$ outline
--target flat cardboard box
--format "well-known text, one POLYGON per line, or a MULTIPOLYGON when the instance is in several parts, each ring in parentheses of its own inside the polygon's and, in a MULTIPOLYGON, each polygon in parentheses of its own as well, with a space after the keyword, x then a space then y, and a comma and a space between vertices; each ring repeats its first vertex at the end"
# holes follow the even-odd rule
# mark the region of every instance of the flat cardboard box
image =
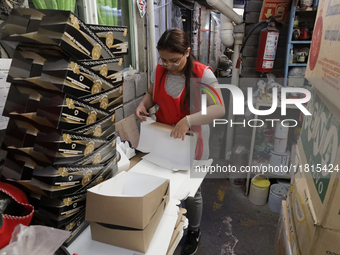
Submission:
POLYGON ((86 219, 89 221, 139 229, 144 229, 148 224, 159 206, 163 200, 168 201, 169 199, 169 180, 162 178, 150 175, 126 172, 121 172, 113 178, 88 190, 87 199, 86 219))
POLYGON ((6 24, 2 27, 2 31, 1 39, 14 48, 34 44, 38 48, 43 50, 56 49, 77 59, 89 59, 110 58, 115 57, 108 48, 96 35, 92 30, 79 19, 76 15, 69 11, 17 8, 11 14, 6 21, 6 24))
POLYGON ((86 190, 84 191, 68 195, 60 196, 61 197, 50 198, 45 196, 41 196, 39 200, 39 205, 38 203, 39 210, 44 209, 44 210, 59 216, 66 214, 68 214, 73 210, 80 207, 81 208, 85 207, 86 203, 86 194, 87 194, 86 190))
POLYGON ((81 134, 87 135, 91 135, 94 137, 101 137, 106 139, 110 139, 114 137, 116 128, 115 127, 115 117, 116 111, 114 111, 111 113, 106 117, 92 124, 72 130, 74 132, 81 134))
MULTIPOLYGON (((94 221, 90 221, 92 239, 96 241, 102 242, 113 245, 132 250, 145 253, 148 249, 151 241, 161 219, 168 202, 168 199, 164 199, 159 206, 146 226, 142 229, 131 228, 121 227, 120 226, 101 223, 94 221)), ((135 217, 138 218, 138 212, 137 214, 135 210, 135 217)), ((87 221, 89 219, 86 217, 87 221)))
POLYGON ((104 44, 108 47, 112 54, 117 55, 127 54, 128 50, 128 43, 129 39, 128 30, 126 26, 109 26, 97 25, 89 24, 88 26, 98 37, 102 42, 104 44))
POLYGON ((338 1, 321 1, 318 5, 318 9, 313 32, 313 36, 307 66, 305 77, 312 83, 313 87, 323 94, 331 102, 340 110, 340 85, 339 81, 340 69, 340 63, 339 40, 338 40, 340 16, 338 14, 338 1))
POLYGON ((36 123, 50 127, 50 128, 65 129, 69 130, 91 124, 109 115, 107 112, 92 106, 81 100, 70 95, 59 92, 53 92, 35 88, 26 87, 22 84, 21 86, 12 84, 10 88, 4 109, 3 115, 5 116, 22 120, 32 123, 36 123))
MULTIPOLYGON (((28 158, 32 161, 32 165, 30 162, 30 168, 45 167, 56 164, 63 165, 67 164, 80 165, 96 165, 108 162, 109 159, 115 155, 116 151, 116 137, 114 136, 109 140, 78 135, 68 131, 55 130, 67 135, 56 142, 52 142, 46 137, 46 143, 43 142, 37 138, 34 146, 28 147, 17 147, 13 145, 6 146, 6 150, 11 154, 20 155, 28 158), (72 143, 75 148, 72 149, 72 143), (65 141, 60 141, 65 138, 65 141), (97 141, 94 144, 93 141, 97 141)), ((39 139, 47 136, 42 134, 39 139)), ((52 133, 50 133, 52 137, 52 133)))
MULTIPOLYGON (((291 206, 291 210, 293 217, 293 222, 296 229, 296 239, 302 255, 338 254, 340 247, 340 231, 333 228, 329 228, 322 225, 323 218, 320 218, 320 215, 317 215, 318 198, 310 194, 313 188, 307 178, 303 177, 304 178, 295 178, 293 185, 293 188, 289 197, 289 202, 291 206)), ((330 215, 333 213, 329 213, 329 217, 335 219, 333 218, 339 217, 339 207, 338 209, 337 215, 330 215)), ((323 205, 322 208, 324 209, 328 206, 323 205)), ((338 224, 334 221, 334 225, 338 224)))
MULTIPOLYGON (((80 98, 114 88, 122 81, 111 82, 107 82, 106 79, 98 75, 92 70, 85 67, 79 62, 61 55, 55 54, 45 54, 40 52, 24 51, 15 51, 7 79, 8 82, 18 84, 23 84, 31 86, 38 87, 54 91, 60 91, 80 98)), ((25 49, 29 50, 33 49, 25 49)))
POLYGON ((31 181, 31 185, 35 186, 41 189, 44 195, 50 197, 56 197, 77 192, 81 192, 81 191, 91 187, 101 182, 109 176, 116 174, 118 170, 117 161, 117 157, 113 157, 96 175, 94 175, 87 173, 83 176, 82 181, 78 184, 70 186, 65 186, 57 185, 59 186, 50 185, 32 177, 31 181))
POLYGON ((105 166, 105 164, 93 165, 75 165, 69 164, 67 165, 51 165, 46 167, 36 166, 34 168, 32 177, 47 184, 54 186, 61 186, 61 187, 78 185, 84 182, 89 178, 91 178, 99 173, 105 166))
POLYGON ((96 138, 89 136, 85 135, 81 135, 71 131, 63 130, 57 130, 57 129, 53 132, 45 133, 39 132, 36 138, 34 145, 34 150, 41 153, 45 154, 46 156, 54 159, 54 164, 65 164, 73 162, 89 155, 96 152, 96 150, 108 142, 107 139, 100 138, 96 138))
POLYGON ((289 218, 286 201, 282 201, 281 211, 276 234, 274 249, 274 255, 293 255, 293 254, 290 241, 290 236, 289 221, 288 216, 289 218))
POLYGON ((80 64, 93 72, 104 79, 113 84, 115 84, 118 82, 122 82, 123 80, 123 71, 124 67, 123 62, 123 58, 121 57, 118 57, 114 58, 106 59, 92 60, 88 60, 80 61, 80 64))
POLYGON ((2 176, 7 179, 20 180, 31 180, 33 174, 34 168, 36 164, 32 159, 27 156, 22 155, 8 152, 6 156, 4 165, 2 168, 2 176))
POLYGON ((340 194, 340 182, 339 184, 340 173, 340 112, 319 93, 313 93, 312 99, 308 104, 308 110, 313 114, 305 117, 299 141, 297 146, 297 150, 299 155, 302 167, 297 174, 297 178, 304 179, 301 183, 306 183, 298 188, 306 187, 306 194, 310 194, 310 202, 313 209, 313 217, 316 225, 332 230, 340 231, 340 201, 338 197, 340 194))
POLYGON ((97 94, 84 97, 82 97, 82 100, 90 105, 91 105, 97 108, 104 110, 108 112, 112 112, 123 105, 123 84, 119 87, 115 88, 98 93, 97 94))

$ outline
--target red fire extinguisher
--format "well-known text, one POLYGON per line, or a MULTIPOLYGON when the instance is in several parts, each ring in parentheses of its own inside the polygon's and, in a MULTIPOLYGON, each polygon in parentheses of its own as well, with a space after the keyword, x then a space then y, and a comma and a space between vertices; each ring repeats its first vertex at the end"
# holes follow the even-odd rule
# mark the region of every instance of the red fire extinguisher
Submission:
POLYGON ((255 70, 259 72, 266 73, 272 72, 274 65, 274 64, 277 48, 279 36, 279 31, 275 26, 275 22, 269 22, 268 27, 261 30, 259 43, 257 57, 256 65, 255 70))

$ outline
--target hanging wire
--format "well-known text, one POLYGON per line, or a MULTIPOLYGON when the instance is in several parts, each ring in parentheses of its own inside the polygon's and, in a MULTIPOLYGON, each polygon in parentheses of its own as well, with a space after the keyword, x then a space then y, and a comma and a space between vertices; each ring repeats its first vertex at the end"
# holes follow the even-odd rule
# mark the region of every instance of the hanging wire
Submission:
POLYGON ((189 7, 178 0, 175 0, 175 2, 179 4, 185 8, 191 11, 194 11, 194 9, 189 8, 189 7))
POLYGON ((154 7, 154 10, 165 7, 167 5, 171 3, 172 1, 173 0, 169 0, 168 2, 161 6, 154 7))

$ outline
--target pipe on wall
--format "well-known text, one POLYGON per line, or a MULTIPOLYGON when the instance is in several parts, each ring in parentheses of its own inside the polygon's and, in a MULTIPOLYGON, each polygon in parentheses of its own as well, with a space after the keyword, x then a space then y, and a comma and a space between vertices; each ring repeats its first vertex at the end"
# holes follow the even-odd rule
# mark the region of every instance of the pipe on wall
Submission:
MULTIPOLYGON (((222 13, 221 16, 221 31, 220 38, 221 36, 221 41, 223 44, 225 46, 230 48, 234 44, 233 29, 233 24, 232 24, 230 19, 224 15, 222 13)), ((231 8, 233 8, 233 0, 221 0, 231 8)))
POLYGON ((223 1, 221 0, 206 0, 207 3, 211 6, 216 9, 221 13, 230 19, 231 21, 237 23, 235 24, 239 24, 243 23, 243 18, 242 18, 231 8, 223 1))
POLYGON ((154 9, 154 1, 152 0, 147 0, 147 9, 149 26, 149 30, 150 46, 149 51, 151 56, 150 57, 151 62, 150 65, 151 70, 153 70, 156 68, 157 62, 156 42, 155 31, 154 9))

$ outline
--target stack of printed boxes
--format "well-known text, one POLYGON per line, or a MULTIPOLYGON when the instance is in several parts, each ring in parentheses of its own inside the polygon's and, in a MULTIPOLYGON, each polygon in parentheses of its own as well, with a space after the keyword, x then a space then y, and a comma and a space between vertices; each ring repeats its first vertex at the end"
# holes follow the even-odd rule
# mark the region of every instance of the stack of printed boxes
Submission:
POLYGON ((36 207, 34 222, 70 231, 71 235, 64 245, 68 245, 88 225, 84 220, 85 214, 86 190, 108 178, 117 172, 117 163, 115 125, 115 111, 122 106, 123 99, 122 90, 123 68, 121 55, 127 52, 127 28, 90 25, 86 25, 71 12, 67 11, 24 9, 14 9, 2 29, 1 42, 16 49, 8 76, 8 80, 11 84, 3 115, 10 117, 2 148, 8 152, 2 174, 7 180, 12 180, 22 187, 28 190, 31 195, 31 201, 36 207))

